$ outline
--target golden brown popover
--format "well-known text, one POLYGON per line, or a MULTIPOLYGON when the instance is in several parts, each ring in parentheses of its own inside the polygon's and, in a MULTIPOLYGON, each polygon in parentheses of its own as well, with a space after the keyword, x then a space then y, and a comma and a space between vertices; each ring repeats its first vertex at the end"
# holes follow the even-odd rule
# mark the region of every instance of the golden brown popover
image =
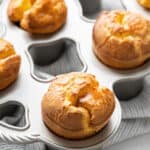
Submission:
POLYGON ((8 15, 11 21, 14 22, 19 22, 21 27, 27 31, 31 33, 43 34, 50 33, 57 31, 66 21, 67 15, 67 8, 65 4, 64 0, 10 0, 10 2, 8 8, 8 15))
POLYGON ((150 10, 150 0, 137 0, 141 6, 146 7, 144 8, 149 8, 150 10))
POLYGON ((47 92, 44 96, 42 102, 42 114, 44 122, 49 129, 58 135, 70 139, 80 139, 88 137, 95 134, 101 130, 108 122, 114 110, 115 106, 115 99, 113 93, 107 88, 101 86, 98 82, 93 75, 85 73, 67 73, 69 74, 60 75, 55 78, 57 79, 52 80, 50 84, 49 88, 47 92))
POLYGON ((142 64, 148 59, 150 58, 150 21, 146 19, 142 16, 138 14, 130 12, 124 11, 114 10, 116 11, 106 11, 101 13, 98 17, 94 26, 93 31, 93 49, 97 57, 105 64, 112 67, 122 69, 134 68, 142 64))
POLYGON ((21 61, 21 57, 15 53, 15 51, 12 45, 8 42, 6 40, 0 39, 0 90, 5 89, 7 87, 17 79, 18 74, 20 66, 21 61))

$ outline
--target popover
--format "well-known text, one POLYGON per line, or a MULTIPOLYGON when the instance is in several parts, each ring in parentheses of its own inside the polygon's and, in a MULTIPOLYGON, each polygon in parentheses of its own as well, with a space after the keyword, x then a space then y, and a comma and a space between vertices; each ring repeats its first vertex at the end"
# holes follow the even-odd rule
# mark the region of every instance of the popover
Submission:
POLYGON ((146 60, 150 58, 150 21, 146 19, 142 16, 138 14, 132 12, 115 10, 113 11, 105 11, 100 14, 97 19, 93 29, 93 49, 97 57, 105 64, 114 68, 125 69, 134 68, 138 66, 143 64, 146 60))
POLYGON ((150 0, 137 0, 138 3, 142 6, 146 8, 150 9, 150 0))
POLYGON ((21 61, 21 57, 15 53, 14 47, 10 43, 3 39, 0 39, 0 90, 3 90, 4 89, 14 82, 17 78, 20 66, 21 61))
POLYGON ((13 22, 19 22, 21 27, 22 28, 27 31, 31 33, 44 34, 52 33, 56 31, 63 26, 63 25, 66 21, 67 15, 67 8, 65 3, 64 0, 10 0, 10 2, 8 6, 8 13, 9 19, 13 22))
POLYGON ((47 127, 52 131, 58 135, 70 139, 83 139, 95 134, 101 130, 108 123, 111 116, 114 110, 115 106, 115 99, 113 93, 107 88, 100 86, 94 75, 89 74, 85 73, 81 73, 73 72, 75 73, 70 73, 57 76, 56 79, 52 80, 48 90, 44 96, 42 102, 42 112, 43 120, 47 127))

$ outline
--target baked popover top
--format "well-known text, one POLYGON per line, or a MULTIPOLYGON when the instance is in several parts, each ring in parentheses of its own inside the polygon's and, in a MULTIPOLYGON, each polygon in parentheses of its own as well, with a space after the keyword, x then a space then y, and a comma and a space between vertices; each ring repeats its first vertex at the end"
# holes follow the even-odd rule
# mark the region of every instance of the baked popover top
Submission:
POLYGON ((102 129, 108 122, 114 110, 115 106, 115 102, 113 93, 107 88, 101 86, 98 82, 93 75, 85 73, 70 73, 58 76, 51 82, 49 88, 46 94, 44 95, 42 103, 42 109, 43 119, 45 123, 52 131, 61 136, 72 139, 78 139, 87 137, 96 133, 102 129))

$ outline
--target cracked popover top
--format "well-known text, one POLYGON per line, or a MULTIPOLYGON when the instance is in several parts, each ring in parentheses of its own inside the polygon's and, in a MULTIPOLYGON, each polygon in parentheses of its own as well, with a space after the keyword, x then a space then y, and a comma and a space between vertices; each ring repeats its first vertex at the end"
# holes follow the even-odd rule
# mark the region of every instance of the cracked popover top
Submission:
POLYGON ((67 15, 67 8, 65 3, 64 0, 10 0, 10 2, 8 6, 8 15, 9 17, 12 22, 19 22, 21 27, 27 31, 31 33, 43 34, 50 33, 57 31, 66 21, 67 15))
POLYGON ((71 139, 79 139, 88 137, 95 134, 101 130, 108 122, 114 110, 115 106, 115 99, 113 93, 107 88, 100 85, 99 84, 94 75, 89 74, 85 73, 67 73, 69 74, 60 75, 55 78, 57 79, 52 80, 48 90, 44 96, 42 102, 42 114, 44 122, 49 129, 58 135, 71 139))
POLYGON ((138 14, 132 12, 115 10, 116 11, 105 11, 100 14, 97 19, 93 29, 93 49, 97 57, 105 64, 115 68, 123 69, 134 68, 142 64, 148 59, 150 58, 150 20, 145 19, 144 17, 138 14))

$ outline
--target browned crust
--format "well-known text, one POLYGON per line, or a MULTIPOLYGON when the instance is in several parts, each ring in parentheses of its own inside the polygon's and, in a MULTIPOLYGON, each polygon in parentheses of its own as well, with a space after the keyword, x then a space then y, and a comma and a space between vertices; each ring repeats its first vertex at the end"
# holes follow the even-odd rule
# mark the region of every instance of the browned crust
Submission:
POLYGON ((43 119, 48 128, 57 134, 66 138, 73 139, 79 139, 88 137, 98 132, 108 123, 109 119, 113 112, 115 107, 115 102, 113 94, 109 89, 100 86, 93 75, 88 74, 84 73, 71 73, 59 76, 58 75, 57 79, 52 81, 49 88, 48 92, 44 96, 42 102, 42 111, 43 119))
POLYGON ((18 1, 14 0, 10 0, 8 7, 7 12, 9 19, 13 22, 20 22, 20 21, 23 17, 25 11, 26 11, 30 8, 32 4, 31 4, 30 0, 22 0, 18 1))
POLYGON ((134 68, 138 66, 143 64, 150 56, 150 21, 141 16, 140 15, 129 12, 121 11, 112 11, 108 12, 104 12, 100 14, 94 26, 93 31, 93 48, 94 52, 99 59, 105 64, 114 68, 125 69, 134 68))
POLYGON ((62 27, 65 23, 67 18, 67 8, 65 4, 64 0, 35 0, 30 2, 30 0, 23 0, 21 4, 16 6, 17 1, 11 0, 8 7, 8 15, 11 21, 16 22, 20 22, 20 26, 25 30, 31 33, 42 34, 47 34, 52 33, 56 31, 62 27), (16 15, 19 13, 20 11, 20 13, 19 17, 16 15), (25 5, 27 2, 28 4, 28 6, 25 5), (23 1, 25 3, 23 6, 23 1))
POLYGON ((148 0, 137 0, 138 3, 145 8, 150 9, 150 1, 148 0))
POLYGON ((0 39, 0 90, 2 90, 6 88, 14 82, 17 78, 20 66, 21 61, 21 57, 19 55, 15 54, 15 52, 13 46, 8 42, 2 39, 0 39))
POLYGON ((62 127, 57 124, 52 120, 45 114, 43 113, 45 112, 42 112, 43 120, 45 124, 48 128, 51 131, 57 135, 58 135, 65 138, 70 139, 74 139, 72 140, 78 139, 82 139, 87 138, 91 136, 96 134, 97 133, 107 125, 109 121, 109 119, 108 119, 96 128, 98 128, 98 130, 79 130, 73 131, 75 130, 69 130, 62 127))
POLYGON ((0 89, 1 90, 6 88, 10 85, 17 79, 20 66, 21 58, 19 55, 13 55, 0 62, 0 68, 3 66, 3 69, 0 69, 0 89))

